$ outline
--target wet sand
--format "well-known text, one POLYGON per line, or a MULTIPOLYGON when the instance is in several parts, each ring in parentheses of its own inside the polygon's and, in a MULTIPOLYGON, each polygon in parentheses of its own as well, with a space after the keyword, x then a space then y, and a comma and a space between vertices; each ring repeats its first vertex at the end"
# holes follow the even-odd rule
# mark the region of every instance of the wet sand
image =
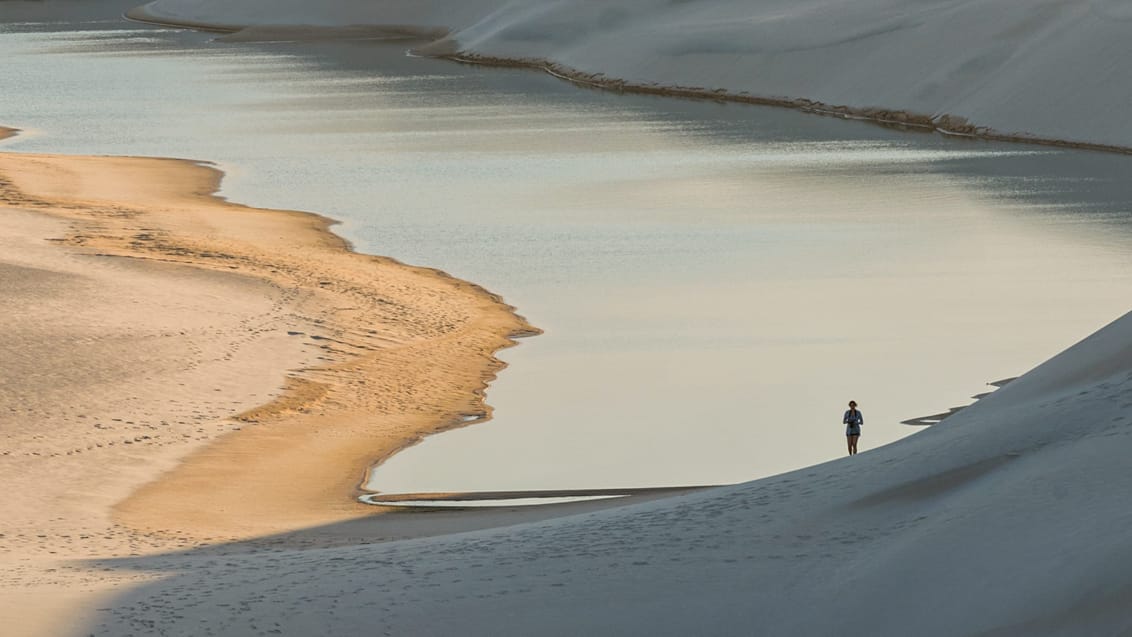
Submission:
POLYGON ((0 480, 6 491, 4 528, 0 534, 0 614, 19 617, 16 634, 50 635, 79 624, 96 599, 148 574, 99 574, 74 565, 73 560, 136 555, 277 534, 371 516, 380 510, 356 501, 367 467, 428 434, 461 424, 463 414, 486 412, 481 391, 503 365, 492 354, 535 330, 490 292, 438 272, 352 252, 344 241, 329 232, 330 220, 306 213, 253 209, 214 197, 222 173, 205 165, 174 159, 54 156, 0 153, 0 211, 4 216, 0 278, 7 295, 7 335, 0 343, 2 385, 0 480))

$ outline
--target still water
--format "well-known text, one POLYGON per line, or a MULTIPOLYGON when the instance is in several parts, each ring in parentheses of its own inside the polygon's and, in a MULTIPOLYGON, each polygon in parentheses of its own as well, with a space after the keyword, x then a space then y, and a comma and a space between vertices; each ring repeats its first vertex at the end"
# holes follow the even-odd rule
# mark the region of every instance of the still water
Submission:
POLYGON ((862 451, 914 432, 898 421, 964 404, 989 381, 1018 375, 1124 312, 1132 276, 1132 190, 1124 179, 1132 159, 1120 156, 945 138, 783 110, 595 92, 528 71, 474 67, 406 56, 407 42, 229 44, 211 35, 131 24, 115 18, 125 2, 100 2, 0 3, 0 123, 26 131, 3 147, 10 151, 172 156, 215 161, 228 175, 221 194, 250 205, 315 211, 343 221, 336 229, 363 251, 439 268, 497 292, 546 333, 500 354, 510 365, 487 392, 495 419, 428 439, 372 473, 370 487, 384 492, 631 487, 740 482, 843 455, 841 411, 853 397, 866 417, 862 451), (81 6, 84 17, 63 23, 42 16, 81 6))

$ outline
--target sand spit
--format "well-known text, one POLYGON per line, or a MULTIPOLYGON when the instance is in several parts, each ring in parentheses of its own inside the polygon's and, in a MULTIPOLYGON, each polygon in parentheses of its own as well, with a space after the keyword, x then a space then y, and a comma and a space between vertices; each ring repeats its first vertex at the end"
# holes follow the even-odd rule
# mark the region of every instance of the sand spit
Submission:
POLYGON ((280 290, 283 303, 291 303, 295 321, 285 333, 317 354, 311 366, 291 373, 286 391, 273 402, 232 415, 249 426, 195 456, 118 507, 118 518, 136 527, 158 530, 175 523, 182 531, 237 536, 263 533, 363 514, 351 499, 366 467, 429 434, 462 423, 461 414, 490 410, 482 402, 482 390, 502 366, 491 354, 534 330, 491 293, 433 270, 406 266, 388 259, 349 252, 345 242, 327 231, 329 220, 305 213, 259 210, 231 204, 213 196, 221 174, 209 167, 179 160, 8 155, 0 158, 0 173, 5 176, 7 206, 39 211, 70 222, 73 228, 60 243, 95 254, 185 265, 254 278, 280 290))
POLYGON ((4 521, 0 536, 0 616, 21 618, 16 635, 57 635, 97 599, 121 585, 153 577, 147 574, 94 574, 68 561, 167 551, 369 516, 376 510, 355 501, 368 466, 431 433, 463 424, 462 414, 488 412, 482 390, 503 365, 492 353, 535 331, 494 295, 443 273, 353 252, 328 230, 329 220, 308 213, 262 210, 231 204, 214 195, 222 173, 203 164, 171 159, 58 156, 0 153, 0 211, 4 216, 0 276, 6 302, 6 336, 0 344, 0 436, 0 483, 5 487, 4 521))

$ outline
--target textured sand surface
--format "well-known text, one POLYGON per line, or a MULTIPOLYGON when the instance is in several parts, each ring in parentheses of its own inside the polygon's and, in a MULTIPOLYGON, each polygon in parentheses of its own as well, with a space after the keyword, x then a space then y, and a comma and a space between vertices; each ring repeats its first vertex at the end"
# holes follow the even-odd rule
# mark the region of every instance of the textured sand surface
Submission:
POLYGON ((101 575, 68 565, 64 560, 165 551, 373 515, 375 509, 355 502, 357 487, 371 463, 435 430, 458 425, 461 414, 484 412, 481 390, 501 365, 491 354, 530 328, 498 299, 481 289, 434 271, 350 252, 317 215, 259 210, 233 205, 212 196, 221 175, 213 169, 181 160, 0 154, 0 208, 6 231, 0 238, 0 287, 5 295, 6 335, 0 342, 0 483, 5 489, 4 522, 0 535, 0 611, 20 609, 20 634, 58 634, 57 619, 79 620, 75 602, 95 600, 102 592, 145 575, 101 575))
POLYGON ((97 635, 143 634, 149 628, 169 636, 345 635, 829 635, 1029 636, 1126 635, 1132 628, 1128 492, 1132 484, 1126 461, 1132 446, 1132 320, 1129 314, 990 396, 925 432, 862 454, 739 485, 506 528, 385 543, 252 554, 252 545, 229 545, 227 554, 200 552, 102 563, 118 571, 160 569, 172 575, 114 600, 94 625, 97 635))

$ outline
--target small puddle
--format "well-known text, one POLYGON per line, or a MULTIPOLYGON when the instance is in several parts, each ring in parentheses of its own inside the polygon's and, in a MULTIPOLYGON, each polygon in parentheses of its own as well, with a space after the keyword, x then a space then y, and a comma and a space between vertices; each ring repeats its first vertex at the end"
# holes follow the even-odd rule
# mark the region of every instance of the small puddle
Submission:
POLYGON ((383 500, 380 495, 375 495, 360 496, 359 500, 367 504, 396 507, 431 508, 473 508, 528 506, 536 506, 626 497, 619 495, 578 496, 536 497, 512 498, 473 500, 460 499, 444 500, 383 500))

